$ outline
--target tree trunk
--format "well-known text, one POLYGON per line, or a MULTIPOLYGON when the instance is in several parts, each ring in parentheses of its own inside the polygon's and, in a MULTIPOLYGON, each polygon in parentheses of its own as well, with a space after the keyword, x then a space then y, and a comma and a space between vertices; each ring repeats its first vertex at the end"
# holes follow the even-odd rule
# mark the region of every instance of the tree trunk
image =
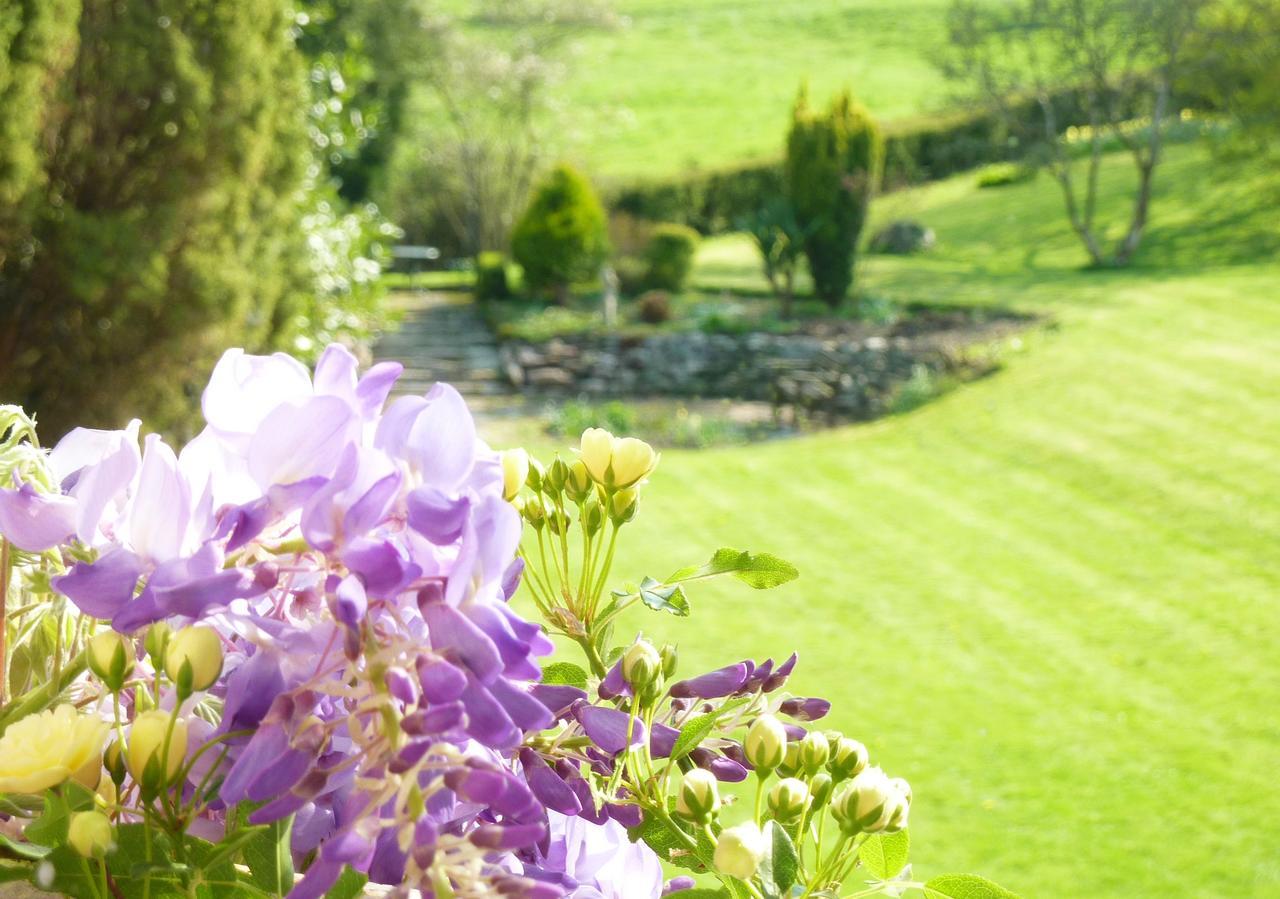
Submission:
POLYGON ((1140 148, 1135 153, 1140 179, 1129 229, 1117 248, 1114 263, 1120 267, 1129 263, 1140 245, 1148 218, 1152 191, 1154 172, 1159 161, 1162 147, 1162 130, 1170 93, 1170 86, 1167 79, 1160 82, 1151 122, 1147 153, 1143 155, 1140 148))

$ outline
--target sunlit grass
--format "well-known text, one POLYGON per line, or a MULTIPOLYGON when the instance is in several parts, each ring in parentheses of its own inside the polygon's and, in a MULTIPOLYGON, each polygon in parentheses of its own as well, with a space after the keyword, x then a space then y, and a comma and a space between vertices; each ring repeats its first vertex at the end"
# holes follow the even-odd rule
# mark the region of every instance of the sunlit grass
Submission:
MULTIPOLYGON (((1148 248, 1130 272, 1085 272, 1050 179, 979 192, 966 176, 881 202, 877 219, 910 214, 937 229, 940 247, 928 257, 868 259, 861 276, 866 290, 905 301, 995 303, 1052 315, 1058 327, 1034 332, 1002 372, 906 415, 804 438, 732 449, 666 453, 617 568, 623 576, 662 575, 725 544, 776 552, 800 566, 800 581, 769 594, 719 584, 693 593, 694 618, 683 623, 649 612, 625 623, 681 639, 684 671, 800 649, 795 689, 835 700, 831 723, 867 742, 877 760, 915 786, 912 832, 918 875, 956 869, 983 872, 1028 897, 1267 896, 1280 895, 1280 867, 1274 849, 1280 763, 1280 665, 1280 287, 1274 177, 1256 166, 1212 163, 1200 148, 1183 147, 1162 171, 1148 248)), ((703 278, 752 280, 755 263, 747 243, 731 237, 705 248, 703 278)), ((1124 161, 1108 167, 1108 216, 1123 212, 1124 161)))

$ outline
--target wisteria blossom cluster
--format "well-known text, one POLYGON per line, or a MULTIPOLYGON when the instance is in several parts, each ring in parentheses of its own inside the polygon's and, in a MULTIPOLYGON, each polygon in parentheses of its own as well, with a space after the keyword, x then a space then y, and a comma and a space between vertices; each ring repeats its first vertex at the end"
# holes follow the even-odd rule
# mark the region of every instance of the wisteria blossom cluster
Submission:
MULTIPOLYGON (((773 556, 721 549, 705 564, 616 589, 610 577, 620 532, 635 516, 658 455, 644 442, 589 429, 573 456, 541 465, 522 451, 494 452, 480 440, 464 400, 449 386, 389 400, 401 366, 381 363, 360 374, 353 354, 335 344, 310 371, 288 355, 254 356, 230 349, 216 366, 201 401, 206 428, 179 451, 135 421, 121 431, 74 430, 46 453, 29 418, 11 406, 0 411, 0 872, 72 896, 353 896, 375 887, 403 896, 650 897, 696 888, 689 875, 664 881, 664 864, 685 868, 732 896, 839 896, 856 868, 866 871, 853 896, 923 887, 903 873, 911 789, 868 764, 866 748, 841 734, 810 729, 830 704, 785 691, 797 659, 738 662, 710 672, 680 674, 674 646, 612 639, 619 613, 636 604, 681 616, 690 612, 685 588, 703 578, 729 574, 762 589, 794 579, 795 569, 773 556), (581 663, 552 658, 554 635, 581 649, 581 663), (528 621, 510 605, 517 594, 540 618, 528 621), (737 792, 719 786, 755 779, 737 792)), ((937 895, 956 895, 943 877, 926 885, 937 895)), ((997 887, 963 876, 956 890, 997 887)))

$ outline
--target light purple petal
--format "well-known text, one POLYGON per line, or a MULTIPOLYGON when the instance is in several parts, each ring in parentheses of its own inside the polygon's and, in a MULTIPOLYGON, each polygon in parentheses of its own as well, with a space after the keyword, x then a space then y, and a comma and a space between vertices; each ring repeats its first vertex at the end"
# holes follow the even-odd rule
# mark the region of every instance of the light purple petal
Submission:
POLYGON ((499 678, 489 685, 489 691, 503 707, 513 722, 519 727, 527 731, 536 731, 548 728, 554 721, 553 716, 545 706, 527 692, 503 678, 499 678))
POLYGON ((53 588, 69 598, 85 614, 105 620, 113 618, 132 598, 141 570, 141 565, 133 554, 123 549, 114 549, 92 563, 78 563, 66 574, 52 579, 53 588))
POLYGON ((432 647, 439 651, 451 650, 472 673, 482 681, 491 681, 503 671, 503 662, 498 649, 485 633, 461 613, 444 603, 434 603, 427 606, 423 612, 429 631, 432 647))
POLYGON ((470 677, 461 698, 467 713, 466 732, 472 737, 490 748, 503 750, 512 749, 519 745, 522 735, 505 711, 484 686, 470 677))
POLYGON ((179 469, 176 455, 156 433, 147 436, 129 521, 129 536, 132 547, 139 556, 157 562, 173 559, 181 554, 190 519, 192 501, 189 487, 179 469))
POLYGON ((403 365, 397 362, 382 362, 371 366, 360 379, 357 385, 356 394, 362 417, 367 420, 371 420, 377 416, 386 400, 396 381, 403 371, 403 365))
POLYGON ((42 552, 60 544, 72 536, 75 531, 77 507, 75 500, 59 494, 38 494, 31 484, 23 484, 17 490, 0 489, 0 534, 16 546, 29 552, 42 552))
POLYGON ((407 518, 408 525, 436 545, 445 546, 456 542, 462 534, 470 514, 471 504, 469 497, 455 497, 429 485, 415 488, 406 498, 407 518))
POLYGON ((670 695, 677 698, 694 697, 706 699, 728 696, 741 688, 747 682, 748 670, 744 663, 738 663, 674 684, 670 689, 670 695))
POLYGON ((447 492, 455 491, 470 472, 475 458, 476 442, 475 424, 465 402, 455 389, 445 384, 435 384, 424 399, 405 397, 392 403, 379 425, 374 445, 408 462, 424 483, 447 492))
POLYGON ((262 489, 275 485, 287 485, 318 476, 326 477, 332 474, 347 445, 356 435, 360 423, 353 409, 340 399, 330 396, 317 396, 299 402, 279 404, 264 420, 250 442, 248 458, 249 472, 262 489))
POLYGON ((313 394, 310 375, 301 363, 284 353, 262 356, 249 355, 239 348, 226 350, 215 367, 202 396, 202 411, 210 427, 228 438, 247 437, 255 433, 271 411, 283 402, 300 401, 313 394))
POLYGON ((338 585, 334 598, 334 611, 336 619, 352 630, 357 630, 363 620, 368 608, 367 597, 363 583, 357 575, 347 575, 338 585))

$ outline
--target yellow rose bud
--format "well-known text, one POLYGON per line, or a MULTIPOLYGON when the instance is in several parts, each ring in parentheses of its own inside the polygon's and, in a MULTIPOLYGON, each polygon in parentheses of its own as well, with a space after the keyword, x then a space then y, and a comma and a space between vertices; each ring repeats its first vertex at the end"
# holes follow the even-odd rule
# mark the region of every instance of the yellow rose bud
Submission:
POLYGON ((609 515, 616 526, 631 521, 635 516, 638 504, 638 495, 635 489, 623 489, 613 494, 610 500, 609 515))
POLYGON ((518 448, 503 452, 501 457, 504 481, 504 497, 508 500, 512 500, 524 486, 527 481, 530 467, 528 453, 523 449, 518 448))
POLYGON ((623 654, 621 665, 624 678, 632 687, 639 690, 651 683, 661 670, 661 659, 656 649, 647 640, 639 639, 623 654))
POLYGON ((611 461, 613 486, 619 488, 631 487, 649 475, 657 464, 657 455, 649 444, 638 439, 629 437, 615 440, 612 447, 611 461))
POLYGON ((165 653, 165 671, 181 691, 184 686, 189 686, 190 691, 205 690, 215 682, 222 670, 223 658, 221 639, 214 629, 203 626, 195 626, 182 629, 173 636, 165 653), (185 681, 184 670, 190 668, 189 682, 185 681))
POLYGON ((90 789, 97 787, 102 767, 102 752, 109 730, 109 723, 94 716, 77 712, 74 707, 65 704, 21 719, 8 726, 0 740, 0 793, 38 793, 72 778, 90 789))
POLYGON ((582 502, 590 495, 593 484, 590 474, 586 466, 580 458, 568 466, 568 473, 564 488, 566 494, 572 502, 582 502))
POLYGON ((100 811, 83 811, 72 814, 69 821, 67 841, 81 855, 88 858, 102 858, 113 848, 114 842, 110 820, 100 811))
POLYGON ((695 768, 685 774, 677 797, 676 812, 682 817, 700 823, 705 823, 720 810, 721 800, 718 794, 718 784, 713 774, 705 769, 695 768))
MULTIPOLYGON (((153 710, 136 716, 129 733, 126 750, 126 758, 128 769, 135 781, 141 784, 148 764, 153 758, 160 759, 169 729, 171 717, 167 711, 153 710)), ((179 716, 173 723, 172 733, 169 737, 169 748, 166 769, 163 773, 166 782, 175 776, 186 757, 187 743, 187 722, 179 716)))
POLYGON ((726 829, 719 835, 714 855, 714 862, 716 869, 725 874, 742 880, 749 880, 755 873, 767 850, 766 839, 758 826, 754 822, 749 821, 726 829))
POLYGON ((136 661, 136 655, 132 641, 112 630, 105 630, 91 638, 86 648, 87 665, 93 673, 99 677, 111 692, 118 692, 123 686, 124 682, 132 672, 136 661))
POLYGON ((783 823, 791 823, 799 820, 807 808, 810 798, 809 790, 801 780, 794 778, 786 778, 777 782, 770 791, 767 798, 768 808, 775 819, 783 823))
POLYGON ((614 438, 609 431, 598 428, 588 428, 582 435, 580 442, 580 458, 590 475, 597 483, 605 484, 613 450, 614 438))
POLYGON ((102 778, 96 790, 96 801, 98 805, 108 810, 114 808, 118 801, 118 792, 115 784, 111 778, 102 778))
POLYGON ((766 775, 782 763, 787 746, 787 736, 784 726, 776 717, 767 714, 757 717, 748 730, 744 743, 744 752, 749 762, 762 775, 766 775))

